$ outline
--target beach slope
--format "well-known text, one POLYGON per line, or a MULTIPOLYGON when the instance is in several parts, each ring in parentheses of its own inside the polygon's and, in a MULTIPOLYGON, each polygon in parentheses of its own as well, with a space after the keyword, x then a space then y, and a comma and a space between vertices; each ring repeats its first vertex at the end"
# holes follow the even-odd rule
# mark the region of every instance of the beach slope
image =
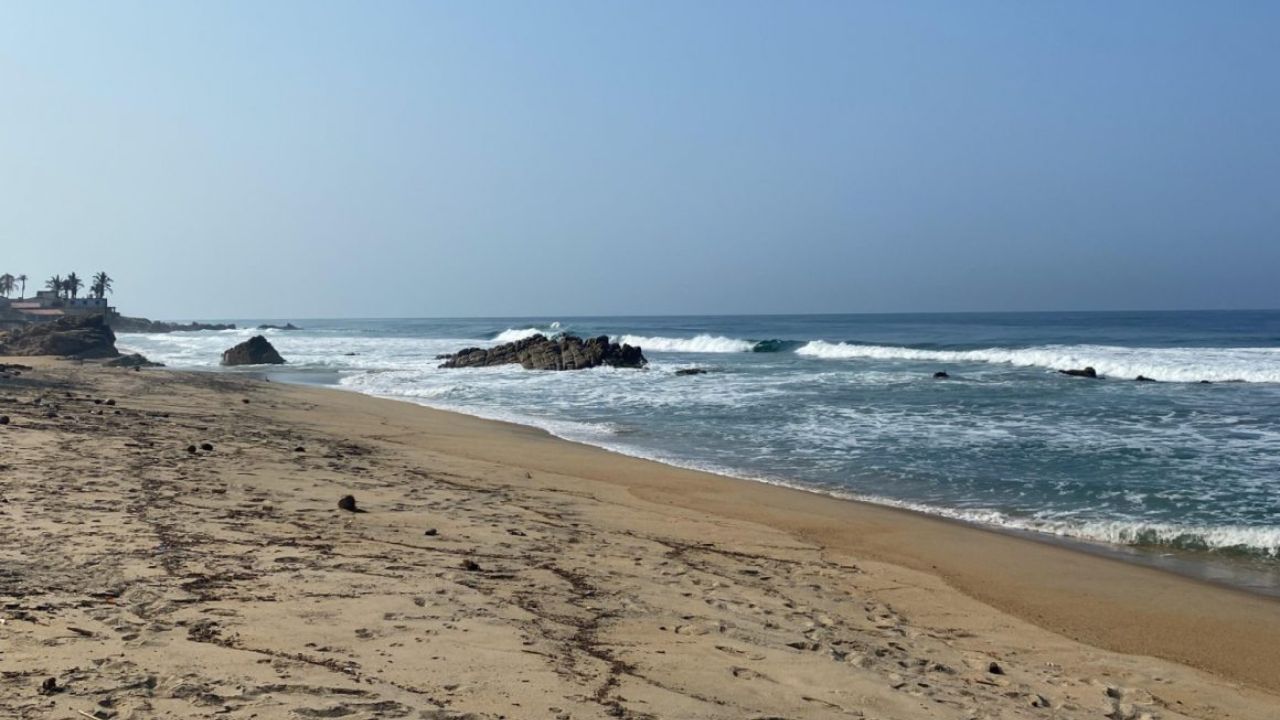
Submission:
POLYGON ((126 370, 40 359, 21 361, 35 367, 0 382, 0 540, 0 716, 19 718, 1087 718, 1276 718, 1280 709, 1280 603, 1141 567, 902 512, 673 468, 558 440, 540 431, 326 389, 282 385, 239 375, 126 370), (357 512, 338 507, 349 494, 357 512))

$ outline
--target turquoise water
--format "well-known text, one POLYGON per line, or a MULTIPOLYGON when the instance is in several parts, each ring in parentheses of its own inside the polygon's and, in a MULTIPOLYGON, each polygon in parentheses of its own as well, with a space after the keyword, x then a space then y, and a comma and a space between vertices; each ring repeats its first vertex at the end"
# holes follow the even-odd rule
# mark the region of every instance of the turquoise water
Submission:
MULTIPOLYGON (((564 437, 666 462, 885 503, 995 526, 1119 546, 1280 564, 1280 311, 1219 312, 473 319, 457 320, 300 320, 301 332, 268 332, 296 377, 337 383, 348 389, 542 427, 564 437), (652 365, 645 372, 602 369, 572 373, 529 372, 516 367, 440 371, 436 355, 470 345, 494 344, 536 331, 610 335, 642 346, 652 365), (1089 365, 1105 377, 1100 380, 1067 377, 1055 371, 1089 365), (676 377, 675 369, 705 367, 705 375, 676 377), (1159 382, 1134 382, 1139 374, 1159 382), (942 369, 951 379, 932 379, 942 369)), ((254 331, 122 335, 119 343, 175 367, 215 368, 221 351, 254 331)))

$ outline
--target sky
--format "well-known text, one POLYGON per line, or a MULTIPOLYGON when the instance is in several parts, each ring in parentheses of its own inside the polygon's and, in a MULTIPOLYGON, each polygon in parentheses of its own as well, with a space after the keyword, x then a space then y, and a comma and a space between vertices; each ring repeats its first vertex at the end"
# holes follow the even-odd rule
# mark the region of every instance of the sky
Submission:
POLYGON ((0 2, 0 271, 31 276, 28 290, 53 274, 107 272, 115 279, 114 303, 127 314, 164 319, 521 316, 1045 310, 1280 308, 1280 3, 1270 2, 538 2, 32 2, 0 2))

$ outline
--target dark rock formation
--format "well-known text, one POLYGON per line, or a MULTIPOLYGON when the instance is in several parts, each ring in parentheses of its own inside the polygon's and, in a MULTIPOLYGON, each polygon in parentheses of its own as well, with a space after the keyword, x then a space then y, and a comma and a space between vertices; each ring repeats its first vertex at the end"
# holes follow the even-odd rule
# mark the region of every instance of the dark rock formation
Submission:
POLYGON ((566 370, 585 369, 603 365, 618 368, 640 368, 647 364, 640 347, 611 343, 606 335, 584 340, 571 334, 552 339, 538 334, 528 338, 487 349, 468 348, 446 357, 440 368, 484 367, 517 363, 528 369, 551 370, 566 370))
POLYGON ((950 377, 948 373, 944 371, 937 371, 931 376, 935 379, 949 379, 950 377))
POLYGON ((185 331, 191 331, 212 330, 216 331, 237 329, 235 324, 215 324, 191 322, 186 324, 160 321, 153 321, 146 318, 118 316, 110 318, 109 323, 116 332, 135 333, 165 333, 185 331))
POLYGON ((134 354, 122 356, 108 361, 103 364, 109 367, 137 368, 144 367, 164 367, 163 363, 152 362, 144 356, 135 352, 134 354))
POLYGON ((282 364, 286 362, 264 336, 258 335, 227 350, 222 354, 221 365, 228 366, 275 364, 282 364))
POLYGON ((295 326, 290 322, 283 326, 268 324, 263 324, 258 326, 257 329, 262 330, 271 330, 292 331, 301 330, 302 328, 295 326))
POLYGON ((1058 372, 1062 374, 1075 377, 1098 378, 1096 371, 1093 367, 1088 366, 1082 369, 1071 369, 1059 370, 1058 372))
POLYGON ((350 512, 356 513, 365 512, 358 508, 354 496, 350 495, 345 495, 338 502, 338 507, 343 510, 350 512))
POLYGON ((709 371, 705 369, 701 368, 687 368, 676 370, 674 374, 677 376, 691 376, 705 374, 709 371))
POLYGON ((1138 375, 1135 379, 1135 381, 1142 382, 1157 382, 1155 379, 1147 377, 1143 375, 1138 375))
POLYGON ((58 356, 80 358, 112 358, 120 355, 115 345, 115 336, 103 315, 64 316, 52 322, 30 325, 10 332, 0 338, 0 355, 21 356, 58 356))
POLYGON ((28 366, 17 364, 8 364, 0 363, 0 379, 10 379, 20 377, 24 371, 30 371, 32 368, 28 366))

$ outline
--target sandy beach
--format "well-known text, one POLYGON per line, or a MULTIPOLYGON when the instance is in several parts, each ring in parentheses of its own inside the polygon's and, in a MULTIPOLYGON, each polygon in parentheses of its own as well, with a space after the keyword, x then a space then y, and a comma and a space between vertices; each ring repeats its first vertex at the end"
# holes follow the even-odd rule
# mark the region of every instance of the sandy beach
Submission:
POLYGON ((1152 569, 901 511, 665 466, 555 439, 544 432, 335 390, 273 383, 240 375, 103 368, 95 364, 24 358, 3 361, 34 366, 0 385, 0 566, 0 716, 16 718, 957 718, 1274 718, 1280 715, 1280 602, 1152 569), (349 494, 360 513, 337 507, 349 494))

